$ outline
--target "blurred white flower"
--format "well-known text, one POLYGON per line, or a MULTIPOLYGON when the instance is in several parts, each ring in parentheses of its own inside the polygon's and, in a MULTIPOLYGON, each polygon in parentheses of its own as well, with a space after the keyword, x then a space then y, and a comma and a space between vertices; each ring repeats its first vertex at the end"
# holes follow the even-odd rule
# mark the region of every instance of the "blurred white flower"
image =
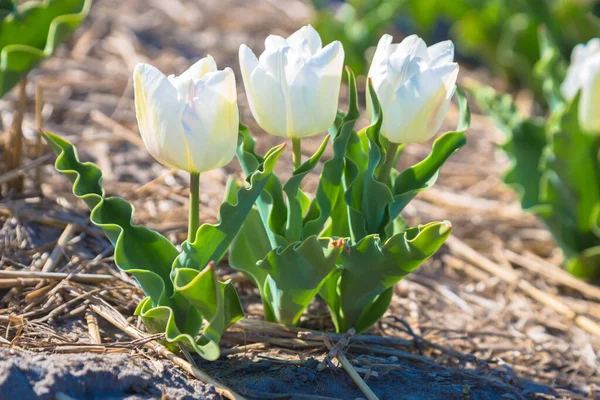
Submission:
POLYGON ((166 76, 153 66, 141 63, 136 66, 134 73, 135 108, 140 133, 147 148, 154 158, 166 166, 196 173, 212 170, 228 164, 234 156, 237 145, 239 119, 234 71, 228 68, 218 72, 216 62, 210 55, 193 64, 189 69, 179 76, 166 76))
MULTIPOLYGON (((425 141, 434 136, 441 126, 448 110, 451 99, 456 89, 456 83, 459 67, 454 61, 454 46, 452 41, 444 41, 428 47, 422 39, 415 35, 411 35, 398 44, 392 44, 393 37, 385 34, 380 40, 374 55, 368 75, 381 104, 383 115, 382 134, 390 141, 396 143, 412 143, 425 141)), ((369 92, 367 86, 367 109, 371 117, 373 111, 369 92)))
POLYGON ((252 114, 260 126, 267 132, 273 135, 297 139, 314 135, 326 131, 332 124, 336 116, 344 56, 343 47, 339 41, 333 42, 323 48, 320 36, 312 26, 308 25, 298 30, 286 39, 276 35, 270 35, 265 41, 265 50, 258 59, 252 51, 244 44, 240 45, 239 54, 240 65, 246 93, 252 114))
POLYGON ((582 128, 586 131, 600 134, 600 38, 593 38, 588 43, 575 46, 571 56, 571 63, 568 69, 566 78, 561 86, 561 91, 566 100, 572 100, 580 90, 581 92, 579 103, 579 122, 582 128))

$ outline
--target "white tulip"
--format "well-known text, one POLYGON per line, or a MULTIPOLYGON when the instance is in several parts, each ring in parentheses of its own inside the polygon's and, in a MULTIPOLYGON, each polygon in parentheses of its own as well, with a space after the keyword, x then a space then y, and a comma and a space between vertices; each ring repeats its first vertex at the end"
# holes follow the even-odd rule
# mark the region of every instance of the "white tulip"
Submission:
POLYGON ((561 86, 561 91, 566 100, 572 100, 580 90, 581 92, 579 103, 579 121, 581 128, 586 131, 600 134, 600 38, 594 38, 586 44, 580 44, 574 47, 571 57, 571 63, 568 69, 566 78, 561 86))
POLYGON ((267 132, 273 135, 295 139, 311 136, 325 131, 332 125, 336 116, 344 56, 343 47, 339 41, 333 42, 323 48, 320 36, 312 26, 308 25, 295 32, 286 39, 276 35, 270 35, 265 41, 265 50, 258 59, 246 45, 242 44, 239 50, 240 65, 246 93, 252 114, 260 126, 267 132))
MULTIPOLYGON (((425 141, 434 136, 441 126, 448 110, 451 99, 456 89, 456 83, 459 67, 454 61, 454 44, 450 41, 444 41, 428 47, 422 39, 415 35, 411 35, 398 44, 392 44, 393 38, 389 35, 384 35, 379 42, 368 74, 382 107, 383 117, 382 134, 393 143, 412 143, 425 141)), ((367 87, 367 110, 372 115, 371 99, 367 87)))
POLYGON ((147 148, 154 158, 167 167, 198 173, 222 167, 230 162, 234 156, 237 144, 239 119, 234 71, 228 68, 218 72, 215 61, 210 55, 193 64, 189 69, 179 76, 166 76, 153 66, 141 63, 136 66, 134 72, 135 106, 140 134, 147 148))

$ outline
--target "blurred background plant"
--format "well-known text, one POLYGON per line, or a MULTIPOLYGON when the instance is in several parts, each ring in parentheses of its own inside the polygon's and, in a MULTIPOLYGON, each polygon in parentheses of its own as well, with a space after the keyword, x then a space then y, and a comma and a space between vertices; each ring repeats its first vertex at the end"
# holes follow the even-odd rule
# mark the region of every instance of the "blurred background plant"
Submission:
POLYGON ((427 42, 435 42, 448 38, 455 41, 458 52, 457 56, 485 64, 492 72, 505 78, 513 84, 524 84, 535 86, 532 70, 539 53, 537 28, 541 23, 547 26, 550 34, 563 56, 568 56, 575 45, 588 40, 600 34, 600 2, 593 0, 371 0, 352 0, 342 1, 312 0, 317 11, 313 23, 325 42, 337 39, 343 42, 346 52, 346 62, 358 74, 366 74, 370 50, 384 32, 409 34, 416 33, 427 42))
MULTIPOLYGON (((3 170, 11 171, 20 166, 22 151, 22 131, 21 127, 26 100, 26 75, 46 58, 52 55, 61 43, 65 41, 84 20, 88 14, 91 4, 91 0, 60 0, 28 1, 21 4, 14 0, 0 0, 0 96, 1 98, 20 82, 17 104, 17 112, 14 117, 6 141, 3 170)), ((8 183, 8 189, 19 194, 22 190, 22 177, 17 177, 8 183)))
MULTIPOLYGON (((578 69, 569 72, 577 80, 573 98, 567 98, 565 91, 566 61, 552 37, 551 31, 542 26, 540 33, 541 56, 533 71, 538 84, 543 90, 550 111, 545 115, 527 115, 519 110, 511 95, 498 92, 490 87, 469 80, 466 85, 480 109, 491 116, 507 138, 502 147, 513 163, 504 176, 505 182, 516 190, 520 196, 522 208, 535 214, 543 221, 562 250, 566 260, 565 267, 575 276, 596 281, 600 278, 600 157, 600 131, 590 121, 595 123, 594 107, 597 107, 593 71, 584 71, 586 60, 581 59, 571 64, 578 69)), ((592 48, 595 44, 596 39, 589 42, 585 47, 580 46, 574 53, 585 54, 584 47, 592 48)))

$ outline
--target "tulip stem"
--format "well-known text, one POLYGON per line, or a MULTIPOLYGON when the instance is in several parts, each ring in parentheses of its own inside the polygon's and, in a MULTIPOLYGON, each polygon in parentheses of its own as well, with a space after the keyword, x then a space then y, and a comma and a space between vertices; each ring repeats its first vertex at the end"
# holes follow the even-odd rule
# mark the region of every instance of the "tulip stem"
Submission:
POLYGON ((199 227, 199 206, 200 202, 199 195, 199 180, 200 174, 195 172, 190 172, 190 184, 189 207, 188 236, 188 242, 193 242, 195 239, 197 231, 199 227))
POLYGON ((301 162, 302 164, 301 155, 301 139, 297 138, 292 138, 293 156, 293 162, 294 170, 301 166, 301 162))
POLYGON ((386 156, 383 164, 380 169, 378 176, 378 180, 383 183, 387 184, 389 179, 389 175, 394 164, 396 159, 396 155, 399 145, 398 143, 389 142, 386 152, 386 156))

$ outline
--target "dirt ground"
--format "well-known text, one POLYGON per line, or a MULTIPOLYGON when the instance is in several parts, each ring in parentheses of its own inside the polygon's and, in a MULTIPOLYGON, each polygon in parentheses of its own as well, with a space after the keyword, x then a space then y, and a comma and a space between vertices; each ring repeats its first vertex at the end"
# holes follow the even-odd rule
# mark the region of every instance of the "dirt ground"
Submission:
MULTIPOLYGON (((496 148, 502 137, 488 119, 474 111, 467 144, 444 167, 437 184, 417 197, 404 213, 413 224, 445 219, 452 221, 455 235, 432 260, 398 284, 388 315, 365 335, 357 335, 343 351, 379 399, 510 399, 537 398, 600 399, 596 389, 600 384, 600 288, 568 279, 560 269, 562 258, 550 236, 535 218, 522 212, 514 193, 503 185, 501 177, 509 162, 496 148)), ((259 52, 268 33, 287 35, 310 20, 311 11, 302 1, 196 0, 105 0, 95 2, 88 20, 67 45, 30 75, 24 127, 27 166, 35 159, 34 89, 36 84, 44 89, 43 127, 75 142, 83 159, 96 162, 105 173, 105 186, 110 194, 122 196, 136 205, 136 219, 180 242, 186 237, 187 193, 186 175, 170 172, 152 159, 141 143, 135 121, 131 73, 136 63, 147 60, 166 73, 179 73, 201 56, 212 54, 220 67, 230 66, 236 71, 242 120, 251 126, 263 151, 281 141, 259 132, 248 110, 237 63, 237 49, 242 42, 259 52)), ((38 177, 34 167, 25 172, 26 194, 0 198, 0 270, 37 271, 52 262, 54 272, 108 274, 114 279, 93 285, 69 280, 29 283, 23 278, 16 287, 0 283, 0 399, 77 399, 222 398, 215 388, 199 381, 176 364, 159 356, 90 309, 100 299, 113 307, 133 325, 142 328, 132 313, 143 295, 133 280, 114 266, 111 245, 90 222, 84 204, 74 200, 68 181, 46 164, 38 177)), ((257 290, 224 263, 218 271, 235 279, 249 318, 235 325, 223 338, 223 357, 212 364, 195 357, 198 367, 240 394, 253 399, 352 399, 365 397, 337 361, 325 362, 328 340, 337 342, 341 337, 321 334, 332 330, 324 305, 318 300, 304 316, 300 329, 287 329, 259 323, 262 312, 257 290)), ((226 168, 201 175, 201 220, 214 221, 228 175, 241 173, 235 161, 226 168)), ((401 166, 411 165, 427 155, 432 143, 409 145, 401 160, 401 166)), ((3 128, 10 126, 16 100, 15 92, 0 101, 3 128)), ((487 72, 462 63, 459 82, 467 78, 490 82, 487 72)), ((291 174, 291 153, 277 166, 282 175, 291 174)), ((305 156, 317 149, 318 138, 303 143, 305 156)), ((524 110, 530 107, 530 95, 521 92, 517 97, 524 110)), ((457 116, 453 107, 444 128, 453 129, 457 116)), ((309 192, 317 184, 314 176, 305 185, 309 192)))

